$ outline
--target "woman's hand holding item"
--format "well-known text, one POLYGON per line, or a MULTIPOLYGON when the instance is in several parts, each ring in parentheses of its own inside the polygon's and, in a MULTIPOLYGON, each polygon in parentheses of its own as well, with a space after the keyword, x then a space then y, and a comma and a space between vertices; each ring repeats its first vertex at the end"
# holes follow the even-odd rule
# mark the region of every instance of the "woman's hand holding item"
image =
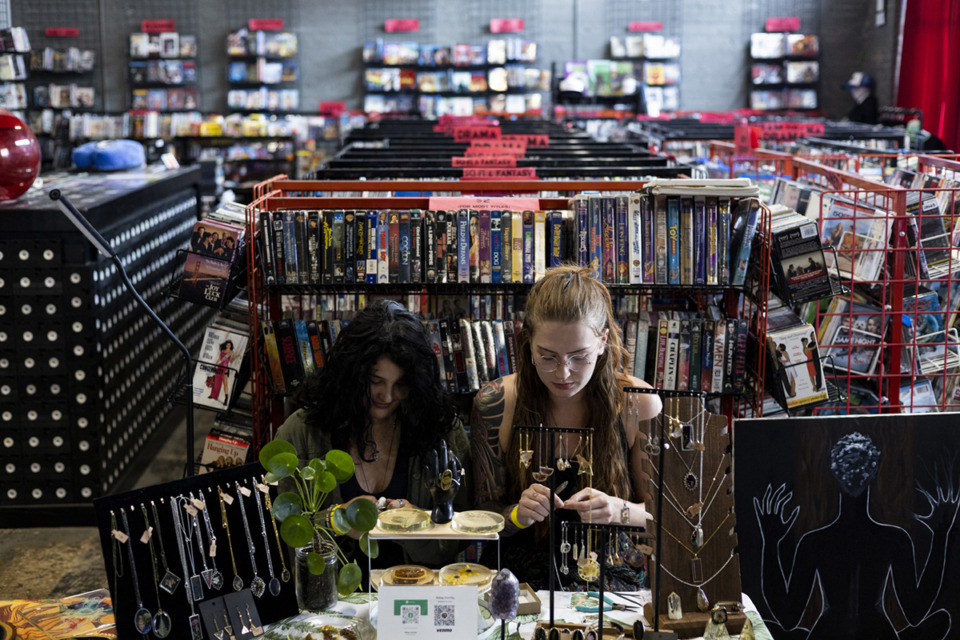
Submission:
MULTIPOLYGON (((544 520, 548 517, 550 509, 550 488, 542 484, 533 483, 524 490, 518 503, 516 515, 518 523, 525 527, 544 520)), ((554 495, 554 509, 563 508, 564 504, 562 500, 554 495)))

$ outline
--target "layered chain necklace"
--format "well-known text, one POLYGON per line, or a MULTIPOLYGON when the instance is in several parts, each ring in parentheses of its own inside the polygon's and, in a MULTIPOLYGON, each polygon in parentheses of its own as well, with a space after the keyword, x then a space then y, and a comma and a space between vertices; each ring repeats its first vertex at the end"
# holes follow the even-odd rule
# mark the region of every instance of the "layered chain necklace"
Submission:
MULTIPOLYGON (((385 489, 387 485, 387 472, 389 469, 389 460, 387 460, 382 469, 380 485, 371 484, 368 480, 365 471, 366 463, 362 456, 358 455, 359 460, 356 465, 360 472, 360 475, 363 480, 363 485, 362 489, 372 494, 385 489)), ((399 425, 397 418, 395 416, 389 443, 386 448, 386 456, 392 454, 394 443, 399 425)), ((375 441, 372 457, 373 462, 377 462, 380 458, 380 451, 375 441)))

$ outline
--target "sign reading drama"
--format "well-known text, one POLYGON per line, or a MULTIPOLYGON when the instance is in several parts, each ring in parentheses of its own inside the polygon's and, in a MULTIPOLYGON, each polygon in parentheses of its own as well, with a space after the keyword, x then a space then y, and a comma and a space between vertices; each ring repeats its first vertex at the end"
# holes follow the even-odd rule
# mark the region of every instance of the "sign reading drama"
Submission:
POLYGON ((487 140, 499 140, 501 136, 501 131, 499 127, 481 126, 455 126, 453 129, 454 142, 469 142, 487 140))
POLYGON ((515 211, 535 211, 540 209, 539 198, 523 197, 481 196, 469 196, 465 197, 429 197, 429 208, 437 210, 448 210, 471 209, 481 211, 500 211, 504 210, 515 211))
POLYGON ((537 180, 536 169, 532 167, 521 167, 517 168, 463 168, 462 180, 537 180))
POLYGON ((507 135, 502 135, 501 140, 509 142, 521 142, 530 147, 545 148, 549 146, 549 136, 544 134, 511 134, 507 135))
POLYGON ((800 17, 773 17, 767 19, 765 23, 765 31, 770 32, 782 32, 799 31, 800 27, 800 17))
POLYGON ((524 20, 519 18, 494 18, 490 20, 490 33, 513 33, 522 32, 524 29, 524 20))
POLYGON ((79 28, 45 28, 45 36, 50 37, 74 37, 79 36, 79 28))
POLYGON ((384 30, 391 33, 396 32, 418 32, 420 28, 419 19, 387 19, 384 24, 384 30))
POLYGON ((250 30, 273 31, 283 30, 284 26, 284 19, 272 18, 274 19, 250 19, 248 22, 248 27, 250 30))
POLYGON ((141 31, 147 33, 151 33, 172 32, 176 31, 175 22, 174 20, 168 20, 159 19, 155 20, 141 20, 141 31))
POLYGON ((659 32, 663 30, 663 23, 655 21, 633 21, 628 23, 628 31, 633 32, 659 32))
POLYGON ((319 103, 318 112, 320 116, 336 117, 345 111, 345 103, 341 101, 339 102, 335 101, 327 102, 322 101, 319 103))
POLYGON ((812 136, 820 136, 824 135, 825 128, 823 123, 776 122, 761 122, 754 125, 759 131, 759 138, 762 140, 789 141, 812 136))
POLYGON ((456 156, 451 159, 451 166, 456 168, 469 167, 498 167, 505 168, 516 167, 516 157, 511 155, 478 155, 476 156, 456 156))

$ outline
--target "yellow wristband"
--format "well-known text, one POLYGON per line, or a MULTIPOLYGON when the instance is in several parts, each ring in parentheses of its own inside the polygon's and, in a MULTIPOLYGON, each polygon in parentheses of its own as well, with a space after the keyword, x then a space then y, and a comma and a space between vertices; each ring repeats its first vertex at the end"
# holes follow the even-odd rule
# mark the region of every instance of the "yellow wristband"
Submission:
POLYGON ((514 526, 519 529, 523 529, 528 528, 529 525, 522 525, 518 520, 518 512, 519 504, 512 509, 510 515, 510 519, 514 526))
POLYGON ((335 525, 333 516, 334 512, 343 505, 338 504, 331 509, 329 513, 329 523, 332 530, 338 535, 345 535, 349 531, 340 531, 335 525))

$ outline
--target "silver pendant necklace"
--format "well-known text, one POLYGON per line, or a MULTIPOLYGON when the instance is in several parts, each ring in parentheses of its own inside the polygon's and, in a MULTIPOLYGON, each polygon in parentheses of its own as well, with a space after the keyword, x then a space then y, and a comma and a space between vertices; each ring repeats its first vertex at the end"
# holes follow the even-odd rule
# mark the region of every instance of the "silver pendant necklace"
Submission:
POLYGON ((271 553, 264 515, 259 494, 263 491, 269 489, 264 485, 254 482, 254 497, 257 507, 261 528, 261 532, 267 557, 268 571, 270 578, 268 585, 268 589, 271 595, 275 596, 279 595, 281 587, 280 581, 274 575, 271 553))
POLYGON ((169 614, 162 610, 162 606, 159 593, 160 594, 156 557, 153 539, 153 529, 150 524, 148 513, 145 505, 141 503, 141 509, 144 520, 145 531, 144 536, 147 540, 149 547, 151 559, 151 563, 154 579, 154 585, 157 601, 157 611, 153 618, 152 623, 153 632, 156 637, 161 639, 168 636, 172 626, 172 622, 169 614))
POLYGON ((235 482, 248 548, 253 572, 254 576, 250 584, 251 593, 258 598, 262 597, 266 587, 264 580, 258 576, 258 572, 255 559, 255 547, 250 530, 244 503, 244 493, 249 494, 250 490, 240 486, 240 482, 235 482))
POLYGON ((134 624, 138 632, 145 637, 151 631, 152 627, 153 616, 143 605, 139 588, 138 577, 133 552, 132 545, 129 540, 130 530, 126 513, 122 508, 120 512, 124 535, 126 536, 126 540, 128 559, 131 569, 131 577, 133 584, 135 596, 138 608, 134 615, 134 624))

